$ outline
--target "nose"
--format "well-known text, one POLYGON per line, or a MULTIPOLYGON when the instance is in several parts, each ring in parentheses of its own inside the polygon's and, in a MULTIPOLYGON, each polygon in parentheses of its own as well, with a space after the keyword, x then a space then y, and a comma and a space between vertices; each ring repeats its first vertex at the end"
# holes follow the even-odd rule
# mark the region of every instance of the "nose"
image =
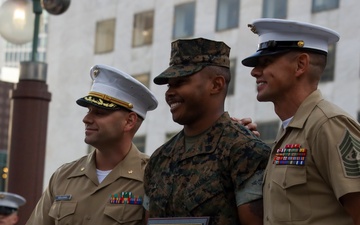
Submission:
POLYGON ((82 121, 84 122, 82 123, 88 124, 92 123, 93 120, 90 112, 88 113, 84 116, 84 117, 82 121))
POLYGON ((174 96, 174 88, 170 87, 168 87, 167 91, 165 93, 165 98, 170 98, 168 97, 174 96))
POLYGON ((263 71, 259 68, 261 67, 254 67, 251 71, 251 76, 256 77, 257 77, 261 76, 262 72, 263 71))

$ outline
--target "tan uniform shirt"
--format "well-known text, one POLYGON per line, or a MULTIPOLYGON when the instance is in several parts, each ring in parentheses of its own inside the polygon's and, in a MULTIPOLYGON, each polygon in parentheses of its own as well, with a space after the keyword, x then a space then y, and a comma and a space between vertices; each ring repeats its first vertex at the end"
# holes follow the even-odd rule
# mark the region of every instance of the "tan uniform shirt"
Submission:
POLYGON ((125 224, 130 225, 143 224, 144 210, 142 206, 142 200, 144 193, 143 182, 144 169, 149 157, 142 153, 133 145, 126 158, 117 165, 99 185, 95 164, 95 153, 93 152, 71 163, 65 164, 58 169, 52 176, 49 185, 43 194, 26 225, 61 225, 65 224, 70 225, 106 225, 125 224))
POLYGON ((330 103, 322 98, 320 91, 314 91, 301 105, 286 130, 278 134, 265 174, 264 193, 264 225, 274 225, 291 224, 324 225, 335 224, 348 225, 353 224, 352 220, 339 202, 340 197, 352 192, 360 192, 360 125, 340 108, 330 103))

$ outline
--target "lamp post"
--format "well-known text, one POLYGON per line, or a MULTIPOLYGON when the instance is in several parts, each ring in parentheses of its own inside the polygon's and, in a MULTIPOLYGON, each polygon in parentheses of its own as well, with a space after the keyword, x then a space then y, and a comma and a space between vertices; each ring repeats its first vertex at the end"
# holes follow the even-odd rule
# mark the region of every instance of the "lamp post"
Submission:
MULTIPOLYGON (((37 52, 40 17, 42 13, 42 6, 51 14, 57 15, 66 11, 70 3, 70 0, 41 0, 32 0, 33 12, 35 14, 33 32, 31 61, 26 61, 20 62, 20 72, 19 81, 10 93, 11 105, 11 112, 9 130, 9 145, 8 162, 9 170, 7 184, 7 191, 19 194, 26 198, 27 203, 19 210, 19 220, 18 224, 25 224, 41 195, 43 191, 43 180, 45 159, 48 113, 49 103, 51 99, 51 94, 46 83, 47 67, 46 63, 37 61, 37 52)), ((9 0, 2 5, 13 3, 18 4, 30 3, 28 0, 9 0)), ((4 38, 11 42, 11 38, 3 34, 2 28, 0 32, 4 38)), ((12 41, 16 44, 28 42, 32 40, 12 41)), ((11 15, 15 15, 15 11, 11 15)), ((11 21, 9 17, 7 21, 11 21)))

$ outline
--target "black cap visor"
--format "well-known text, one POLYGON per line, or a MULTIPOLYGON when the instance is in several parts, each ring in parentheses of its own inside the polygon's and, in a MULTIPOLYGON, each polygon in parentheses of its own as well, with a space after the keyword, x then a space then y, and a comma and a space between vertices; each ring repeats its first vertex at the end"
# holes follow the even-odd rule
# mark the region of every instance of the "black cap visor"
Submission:
POLYGON ((125 108, 118 105, 108 101, 101 99, 97 97, 91 96, 86 96, 82 98, 81 98, 76 101, 77 104, 83 107, 87 107, 90 105, 101 108, 109 110, 116 110, 125 108))
POLYGON ((0 215, 8 216, 9 215, 17 211, 17 209, 15 208, 8 207, 4 206, 0 206, 0 215))
POLYGON ((256 67, 259 61, 259 58, 263 56, 269 56, 286 53, 290 51, 292 49, 287 48, 285 49, 280 49, 274 50, 266 49, 257 51, 257 52, 250 56, 242 60, 242 64, 245 66, 250 67, 256 67))

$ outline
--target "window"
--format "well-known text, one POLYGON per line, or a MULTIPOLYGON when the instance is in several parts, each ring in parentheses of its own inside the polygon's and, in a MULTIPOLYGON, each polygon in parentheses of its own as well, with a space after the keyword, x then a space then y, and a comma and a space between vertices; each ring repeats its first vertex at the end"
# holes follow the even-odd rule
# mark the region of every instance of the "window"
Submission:
POLYGON ((175 6, 174 22, 173 33, 173 39, 188 37, 192 36, 194 32, 195 11, 195 2, 192 2, 188 3, 175 6))
POLYGON ((150 74, 148 73, 143 73, 145 74, 141 74, 133 75, 133 77, 139 81, 147 87, 149 88, 149 80, 150 74))
POLYGON ((153 29, 154 11, 147 11, 149 12, 144 12, 136 14, 134 17, 133 34, 133 38, 132 43, 133 47, 145 45, 150 44, 152 43, 153 29))
POLYGON ((339 0, 313 0, 312 3, 312 12, 314 13, 328 10, 335 9, 339 7, 339 0))
POLYGON ((332 44, 328 46, 327 64, 323 74, 320 81, 321 82, 333 81, 334 79, 335 61, 336 48, 336 44, 332 44))
POLYGON ((228 95, 234 95, 235 83, 236 72, 236 68, 237 60, 235 59, 230 59, 230 70, 231 78, 228 89, 228 95))
POLYGON ((98 54, 110 52, 114 50, 115 30, 116 19, 109 19, 108 20, 98 21, 96 25, 95 44, 95 54, 98 54))
POLYGON ((269 121, 271 122, 267 122, 257 123, 257 128, 260 133, 261 136, 260 137, 264 142, 270 146, 274 143, 273 142, 275 139, 279 129, 279 121, 269 121))
POLYGON ((219 31, 238 27, 239 19, 239 6, 240 0, 218 0, 217 3, 217 9, 216 30, 219 31))
POLYGON ((287 16, 287 0, 263 0, 263 4, 262 15, 263 18, 274 18, 285 19, 287 16))
POLYGON ((145 153, 145 147, 146 137, 144 136, 136 136, 133 138, 133 142, 138 149, 140 151, 144 153, 145 153))

